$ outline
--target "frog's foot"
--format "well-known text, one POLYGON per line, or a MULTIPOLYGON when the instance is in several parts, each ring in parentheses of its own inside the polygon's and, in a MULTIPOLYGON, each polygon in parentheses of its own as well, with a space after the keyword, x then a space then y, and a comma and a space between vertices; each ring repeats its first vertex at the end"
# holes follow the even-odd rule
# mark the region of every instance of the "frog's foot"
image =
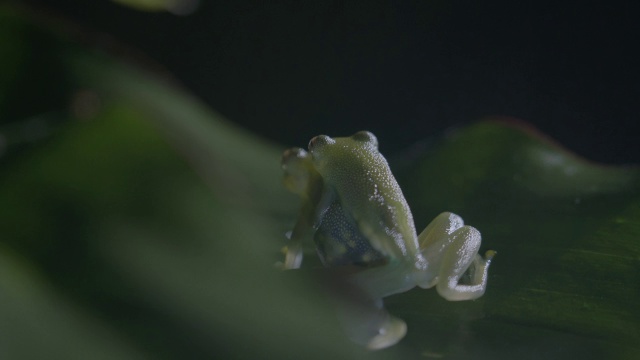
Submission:
POLYGON ((364 290, 358 286, 353 286, 351 282, 347 281, 340 285, 346 286, 346 292, 340 293, 335 297, 339 318, 348 337, 354 342, 371 350, 376 350, 389 347, 399 342, 406 335, 407 327, 404 321, 389 314, 384 308, 382 298, 376 298, 372 297, 364 290))
POLYGON ((490 263, 495 256, 497 255, 497 251, 492 250, 488 250, 485 254, 485 258, 486 262, 490 263))
POLYGON ((478 254, 475 256, 474 261, 469 268, 468 272, 470 275, 471 280, 471 284, 480 284, 485 283, 488 276, 488 270, 490 265, 493 258, 497 253, 496 251, 492 250, 488 250, 485 254, 484 258, 478 254))
POLYGON ((388 320, 378 329, 378 334, 373 337, 367 344, 366 347, 371 350, 377 350, 386 348, 396 344, 405 336, 407 329, 406 323, 402 320, 393 316, 389 316, 388 320))

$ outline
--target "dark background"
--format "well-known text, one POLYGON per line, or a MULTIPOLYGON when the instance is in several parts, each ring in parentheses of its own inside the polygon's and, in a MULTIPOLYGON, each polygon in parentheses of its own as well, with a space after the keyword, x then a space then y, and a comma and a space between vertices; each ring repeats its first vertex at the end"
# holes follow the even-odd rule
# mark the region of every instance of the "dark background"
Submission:
POLYGON ((366 128, 379 135, 382 151, 397 151, 452 126, 465 124, 489 116, 506 116, 526 120, 576 153, 597 161, 622 164, 640 162, 638 123, 640 91, 638 14, 632 3, 536 2, 527 6, 515 1, 490 2, 430 1, 263 1, 257 0, 203 1, 195 13, 183 17, 165 13, 142 13, 108 1, 27 0, 39 12, 72 20, 98 41, 115 40, 155 60, 196 95, 236 124, 286 145, 304 145, 311 136, 319 134, 344 135, 366 128))

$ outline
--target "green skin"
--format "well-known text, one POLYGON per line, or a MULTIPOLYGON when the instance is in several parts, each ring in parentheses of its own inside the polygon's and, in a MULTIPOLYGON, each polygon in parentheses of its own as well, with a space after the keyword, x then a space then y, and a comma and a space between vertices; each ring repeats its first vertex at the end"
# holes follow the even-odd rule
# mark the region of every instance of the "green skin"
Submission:
MULTIPOLYGON (((291 191, 301 196, 303 203, 300 215, 291 235, 283 268, 288 269, 299 268, 302 260, 302 248, 300 244, 305 238, 314 238, 320 256, 326 266, 354 265, 361 269, 348 279, 375 303, 380 304, 383 297, 406 291, 416 286, 427 288, 435 286, 440 295, 451 301, 476 299, 485 293, 489 264, 495 252, 488 251, 483 259, 478 253, 481 241, 480 233, 474 228, 466 225, 459 216, 446 212, 436 217, 418 237, 416 232, 412 214, 385 158, 379 153, 377 139, 371 132, 361 131, 349 137, 333 138, 323 135, 315 137, 309 142, 309 152, 295 147, 284 152, 282 163, 285 174, 285 185, 291 191), (460 284, 460 279, 467 271, 471 280, 469 284, 460 284)), ((352 338, 372 349, 383 348, 394 344, 404 336, 407 327, 402 320, 386 315, 381 317, 379 309, 370 311, 378 317, 380 321, 366 321, 367 329, 353 325, 352 338)))

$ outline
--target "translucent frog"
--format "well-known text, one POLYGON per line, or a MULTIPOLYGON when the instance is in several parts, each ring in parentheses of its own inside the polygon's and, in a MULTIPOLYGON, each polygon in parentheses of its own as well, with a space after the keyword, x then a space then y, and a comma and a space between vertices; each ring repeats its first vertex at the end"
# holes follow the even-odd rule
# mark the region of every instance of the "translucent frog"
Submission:
POLYGON ((296 223, 289 236, 289 243, 285 248, 285 259, 281 267, 292 270, 301 266, 303 255, 301 241, 313 237, 321 262, 328 267, 348 267, 357 270, 347 272, 349 284, 355 286, 369 301, 369 310, 364 306, 364 315, 351 322, 349 334, 353 340, 372 349, 380 349, 393 345, 402 339, 406 332, 406 322, 388 314, 382 306, 382 298, 417 287, 426 288, 435 287, 440 295, 449 301, 470 300, 483 296, 487 286, 488 269, 495 252, 487 251, 484 258, 478 253, 481 242, 480 231, 465 224, 460 216, 447 212, 440 214, 418 235, 407 203, 385 159, 378 150, 378 140, 371 132, 361 131, 349 137, 337 138, 322 135, 312 138, 306 151, 300 148, 285 150, 282 160, 285 187, 302 198, 302 207, 296 223))

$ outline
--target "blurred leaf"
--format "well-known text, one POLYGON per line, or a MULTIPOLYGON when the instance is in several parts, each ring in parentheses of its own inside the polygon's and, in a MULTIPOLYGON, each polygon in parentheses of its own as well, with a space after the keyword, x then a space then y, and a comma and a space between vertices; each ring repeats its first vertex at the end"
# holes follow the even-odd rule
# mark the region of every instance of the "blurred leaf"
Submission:
POLYGON ((197 7, 199 3, 199 0, 112 0, 112 1, 143 11, 168 11, 180 15, 185 15, 194 11, 197 7))
MULTIPOLYGON (((62 35, 52 36, 12 12, 14 23, 23 22, 16 37, 47 36, 57 50, 48 56, 58 60, 39 59, 45 71, 64 75, 68 85, 58 88, 65 101, 50 109, 49 135, 18 151, 7 151, 0 166, 0 231, 3 245, 26 260, 35 276, 22 275, 22 267, 4 275, 0 294, 14 294, 14 284, 43 287, 43 293, 61 303, 61 309, 48 305, 48 300, 23 304, 34 311, 18 312, 0 325, 0 334, 13 331, 22 323, 40 322, 47 332, 60 333, 59 342, 40 340, 41 332, 21 332, 22 344, 43 344, 37 348, 14 347, 13 356, 34 354, 54 358, 74 358, 75 350, 64 342, 86 342, 88 350, 114 358, 133 358, 140 353, 157 358, 261 357, 265 354, 315 358, 329 356, 358 358, 368 353, 345 340, 329 305, 316 287, 307 285, 308 273, 284 273, 274 269, 296 200, 282 189, 279 162, 281 149, 232 126, 194 99, 152 75, 114 60, 101 52, 84 49, 62 35), (91 326, 81 322, 55 323, 48 314, 60 311, 60 318, 66 318, 67 308, 80 310, 91 326), (87 329, 92 326, 120 336, 117 341, 90 341, 100 334, 87 329), (313 323, 312 336, 301 336, 300 329, 313 323), (36 285, 29 285, 34 277, 43 279, 36 285)), ((31 110, 16 103, 12 113, 27 117, 11 119, 11 131, 32 117, 31 110)), ((8 144, 18 144, 23 131, 4 132, 8 144)), ((12 297, 0 295, 0 308, 12 314, 12 297)))
POLYGON ((0 328, 0 359, 30 359, 43 358, 66 359, 91 359, 143 358, 143 354, 136 350, 134 344, 129 344, 110 329, 85 311, 63 299, 52 289, 23 261, 18 261, 19 257, 2 247, 0 251, 0 317, 2 321, 0 328))
POLYGON ((0 316, 0 347, 13 357, 86 358, 100 353, 106 358, 367 358, 584 358, 631 358, 639 356, 640 314, 640 204, 638 168, 603 167, 580 160, 527 129, 502 122, 482 122, 444 137, 428 148, 419 146, 404 154, 394 167, 420 229, 441 211, 451 210, 482 231, 485 249, 497 249, 486 296, 474 302, 446 302, 433 291, 415 290, 386 299, 390 311, 408 321, 409 334, 398 346, 376 353, 366 352, 345 340, 329 303, 314 277, 319 270, 305 262, 305 270, 281 273, 273 268, 286 232, 294 221, 297 200, 280 185, 279 147, 232 126, 214 112, 170 82, 70 39, 68 34, 35 25, 20 14, 0 6, 0 18, 12 25, 0 29, 0 50, 9 60, 0 63, 0 79, 14 79, 0 84, 1 133, 7 147, 0 165, 0 316), (22 59, 32 59, 45 79, 65 79, 35 83, 22 59), (16 83, 27 100, 9 101, 16 83), (55 89, 55 97, 44 99, 40 87, 55 89), (42 54, 34 42, 46 44, 48 51, 42 54))

